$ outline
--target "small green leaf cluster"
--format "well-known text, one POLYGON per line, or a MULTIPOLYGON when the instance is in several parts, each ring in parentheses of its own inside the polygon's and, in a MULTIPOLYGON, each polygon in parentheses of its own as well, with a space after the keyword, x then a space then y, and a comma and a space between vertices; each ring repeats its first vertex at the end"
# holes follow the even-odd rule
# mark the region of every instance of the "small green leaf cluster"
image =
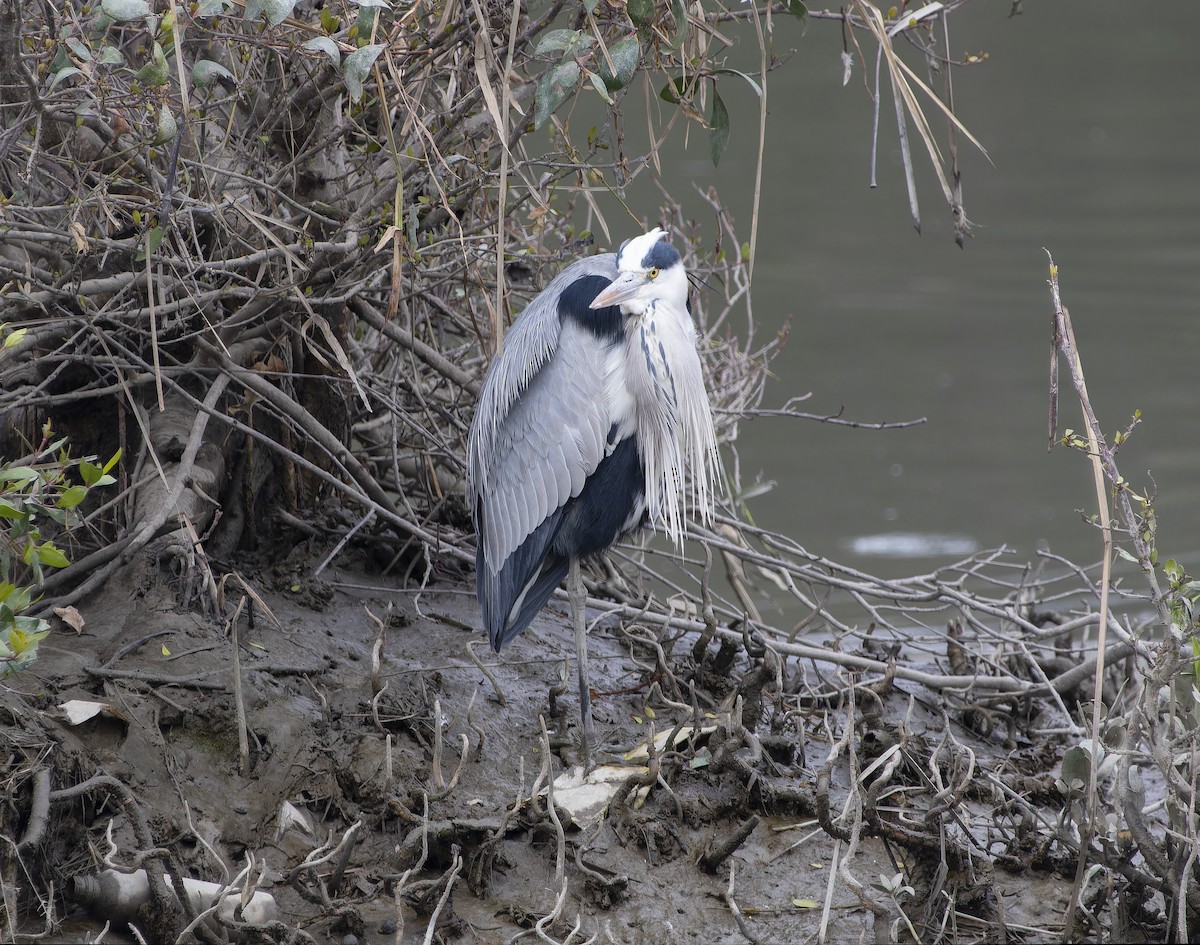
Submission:
MULTIPOLYGON (((1162 566, 1163 574, 1167 581, 1167 586, 1164 592, 1170 615, 1173 632, 1181 636, 1190 636, 1192 644, 1200 656, 1200 585, 1200 581, 1195 579, 1174 559, 1168 559, 1162 566)), ((1200 680, 1200 672, 1196 676, 1200 680)))
MULTIPOLYGON (((353 23, 345 24, 326 6, 320 10, 320 25, 324 33, 304 42, 301 48, 324 55, 341 75, 352 103, 359 104, 363 100, 366 84, 378 59, 386 47, 386 43, 373 43, 368 40, 384 35, 387 27, 384 17, 391 14, 387 0, 353 0, 359 10, 353 23), (343 56, 344 44, 358 45, 343 56)), ((272 0, 278 8, 287 7, 284 17, 290 15, 297 0, 272 0)), ((268 21, 274 26, 283 19, 275 20, 268 4, 268 21)))
MULTIPOLYGON (((626 11, 635 34, 601 44, 599 33, 576 29, 555 29, 542 36, 534 55, 553 54, 555 60, 542 75, 536 90, 533 116, 535 129, 542 127, 551 115, 586 82, 609 104, 613 104, 612 93, 627 86, 643 61, 650 58, 646 51, 682 50, 691 29, 686 2, 678 0, 657 7, 651 0, 628 0, 626 11)), ((763 90, 752 76, 731 68, 698 68, 675 58, 681 69, 677 74, 667 74, 667 82, 658 95, 664 101, 679 107, 685 115, 708 129, 712 162, 717 166, 730 140, 730 112, 717 88, 721 74, 742 77, 760 98, 763 90), (707 119, 695 99, 706 89, 709 108, 707 119)), ((809 15, 805 3, 789 0, 786 9, 802 21, 809 15)), ((595 0, 582 0, 589 14, 597 6, 595 0)))
MULTIPOLYGON (((156 15, 147 0, 102 0, 80 35, 73 35, 69 24, 48 68, 50 79, 47 92, 71 78, 99 105, 109 100, 107 75, 120 74, 135 93, 150 93, 146 138, 151 146, 161 146, 173 141, 179 133, 179 120, 169 106, 170 85, 179 80, 180 71, 173 61, 178 51, 190 48, 177 41, 191 20, 236 15, 249 22, 263 17, 271 28, 278 26, 293 15, 297 0, 247 0, 243 13, 231 0, 199 0, 190 7, 191 16, 177 19, 173 8, 156 15), (129 44, 127 36, 139 30, 144 31, 144 42, 129 44), (126 62, 129 49, 136 49, 143 61, 126 62)), ((340 74, 353 101, 362 101, 363 85, 385 45, 367 44, 382 13, 389 12, 387 0, 354 0, 358 17, 345 25, 328 9, 321 10, 321 28, 326 32, 304 43, 303 48, 324 54, 340 74)), ((234 91, 240 80, 225 63, 203 58, 184 65, 194 90, 234 91)))
POLYGON ((580 30, 556 29, 545 34, 536 46, 535 55, 554 54, 557 61, 544 72, 535 91, 534 126, 539 129, 585 78, 607 104, 613 104, 612 93, 624 88, 632 80, 641 59, 641 47, 637 36, 626 36, 601 48, 595 37, 580 30))
POLYGON ((0 461, 0 676, 27 666, 36 660, 38 643, 50 632, 45 619, 24 615, 33 602, 46 570, 66 568, 70 561, 53 539, 42 534, 47 523, 58 533, 71 527, 78 508, 92 490, 116 483, 111 472, 120 459, 120 450, 101 466, 88 459, 75 460, 70 457, 65 438, 50 442, 51 432, 47 424, 43 447, 37 451, 35 461, 12 464, 0 461))
MULTIPOLYGON (((130 76, 143 92, 168 85, 172 75, 169 60, 174 55, 176 20, 174 12, 169 10, 160 15, 153 14, 146 0, 103 0, 81 35, 70 35, 68 27, 64 27, 63 42, 49 68, 53 77, 50 83, 50 90, 67 78, 81 77, 89 91, 94 83, 102 79, 107 70, 115 70, 130 76), (139 47, 140 52, 149 53, 138 68, 127 65, 125 55, 118 46, 114 27, 122 28, 137 22, 144 21, 148 42, 139 47)), ((158 125, 158 132, 175 119, 160 115, 158 125)))

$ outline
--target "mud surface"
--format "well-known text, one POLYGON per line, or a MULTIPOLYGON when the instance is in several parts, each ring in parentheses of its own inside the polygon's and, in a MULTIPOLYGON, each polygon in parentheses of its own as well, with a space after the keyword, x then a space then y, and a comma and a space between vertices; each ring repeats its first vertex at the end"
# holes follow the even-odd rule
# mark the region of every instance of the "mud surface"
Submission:
MULTIPOLYGON (((693 636, 661 644, 671 676, 655 672, 657 658, 647 628, 624 630, 602 620, 591 632, 597 728, 608 759, 627 765, 622 753, 681 722, 713 730, 656 761, 658 779, 587 826, 566 826, 563 845, 543 799, 530 797, 545 761, 539 717, 545 719, 555 778, 573 762, 578 709, 573 680, 553 695, 573 648, 564 601, 556 602, 498 659, 474 627, 477 609, 468 585, 431 583, 420 596, 345 554, 315 579, 310 576, 327 549, 299 550, 275 565, 236 564, 279 625, 248 599, 236 629, 247 736, 247 768, 241 772, 233 642, 224 621, 177 605, 182 581, 149 562, 128 570, 78 607, 86 622, 80 634, 58 625, 32 672, 10 679, 1 706, 10 790, 6 830, 17 838, 27 830, 34 771, 48 769, 55 791, 104 772, 126 784, 154 839, 182 874, 220 881, 219 856, 234 874, 249 862, 278 903, 281 925, 251 940, 342 942, 445 942, 570 941, 738 943, 814 941, 825 914, 829 942, 908 940, 967 942, 1046 940, 1062 924, 1071 868, 1032 842, 1031 809, 1054 817, 1053 777, 1059 744, 945 713, 940 698, 913 685, 878 685, 824 701, 789 691, 800 668, 713 643, 696 663, 693 636), (71 699, 105 701, 112 711, 72 727, 57 706, 71 699), (853 794, 871 805, 863 817, 844 810, 855 778, 887 787, 853 794), (470 642, 494 674, 505 703, 466 652, 470 642), (308 821, 281 825, 288 803, 308 821), (855 737, 826 764, 850 723, 855 737), (839 839, 818 823, 833 818, 839 839)), ((26 908, 25 931, 41 930, 36 896, 59 899, 74 874, 93 871, 104 857, 129 867, 143 855, 130 805, 116 790, 100 789, 52 806, 45 835, 6 868, 6 894, 26 908)), ((93 941, 105 923, 70 905, 59 938, 93 941)), ((243 597, 239 582, 224 583, 226 614, 243 597)))

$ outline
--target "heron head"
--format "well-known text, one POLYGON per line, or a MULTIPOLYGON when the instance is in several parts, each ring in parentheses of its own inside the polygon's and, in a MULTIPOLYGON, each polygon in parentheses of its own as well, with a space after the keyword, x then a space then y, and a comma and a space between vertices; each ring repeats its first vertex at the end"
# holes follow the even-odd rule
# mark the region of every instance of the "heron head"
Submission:
POLYGON ((652 302, 663 300, 686 306, 687 294, 686 272, 679 252, 667 241, 663 229, 656 228, 643 235, 626 241, 617 253, 618 276, 591 303, 592 310, 619 304, 626 314, 642 314, 652 302))

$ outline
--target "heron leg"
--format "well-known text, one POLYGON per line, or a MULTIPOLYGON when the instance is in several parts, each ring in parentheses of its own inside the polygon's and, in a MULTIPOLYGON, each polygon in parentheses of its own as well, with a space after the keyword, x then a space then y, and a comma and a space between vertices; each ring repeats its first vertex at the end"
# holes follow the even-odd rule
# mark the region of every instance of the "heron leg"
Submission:
POLYGON ((593 752, 595 737, 591 705, 588 654, 586 634, 586 591, 583 584, 578 558, 572 558, 569 565, 568 592, 574 624, 577 652, 577 664, 581 719, 580 755, 587 773, 594 768, 593 752))

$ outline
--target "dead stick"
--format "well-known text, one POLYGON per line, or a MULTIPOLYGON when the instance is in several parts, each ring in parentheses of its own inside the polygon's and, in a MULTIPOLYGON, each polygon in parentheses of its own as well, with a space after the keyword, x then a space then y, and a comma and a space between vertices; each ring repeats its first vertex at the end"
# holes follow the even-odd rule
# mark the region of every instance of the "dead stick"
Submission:
POLYGON ((757 815, 753 815, 739 827, 726 841, 712 845, 700 858, 699 865, 706 872, 715 874, 722 863, 730 856, 746 841, 761 822, 761 818, 757 815))
POLYGON ((243 595, 229 622, 232 653, 233 685, 237 723, 239 750, 239 774, 244 775, 248 772, 249 762, 249 753, 248 736, 242 684, 240 659, 237 624, 247 599, 243 595))

